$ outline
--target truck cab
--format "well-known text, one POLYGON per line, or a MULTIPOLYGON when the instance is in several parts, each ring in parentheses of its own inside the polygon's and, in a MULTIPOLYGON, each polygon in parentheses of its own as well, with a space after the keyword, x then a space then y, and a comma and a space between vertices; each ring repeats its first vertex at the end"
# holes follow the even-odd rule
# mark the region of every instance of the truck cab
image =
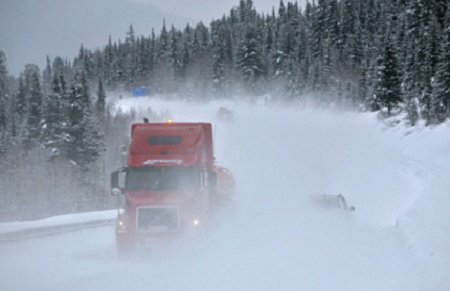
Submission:
POLYGON ((213 154, 212 133, 211 123, 136 123, 131 126, 131 138, 126 167, 119 169, 111 174, 111 186, 113 195, 124 195, 124 206, 119 211, 116 227, 116 240, 118 248, 122 249, 142 245, 158 245, 186 233, 195 232, 208 222, 210 214, 220 202, 230 198, 234 191, 234 179, 231 173, 226 168, 216 165, 213 154))

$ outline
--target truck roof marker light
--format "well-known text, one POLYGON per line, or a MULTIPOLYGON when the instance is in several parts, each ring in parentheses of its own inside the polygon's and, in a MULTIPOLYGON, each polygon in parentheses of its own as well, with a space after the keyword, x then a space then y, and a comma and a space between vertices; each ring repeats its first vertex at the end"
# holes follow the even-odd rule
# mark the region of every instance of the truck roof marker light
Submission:
POLYGON ((168 123, 173 123, 173 120, 172 119, 168 119, 167 122, 168 123))

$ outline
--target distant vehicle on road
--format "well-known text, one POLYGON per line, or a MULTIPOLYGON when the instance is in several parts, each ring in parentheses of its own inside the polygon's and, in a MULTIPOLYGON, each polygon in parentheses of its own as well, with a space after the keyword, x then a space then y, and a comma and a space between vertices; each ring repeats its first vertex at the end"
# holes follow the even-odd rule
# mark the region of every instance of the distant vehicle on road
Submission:
POLYGON ((217 117, 219 120, 226 121, 232 121, 234 116, 232 111, 225 107, 220 107, 220 108, 217 113, 217 117))
POLYGON ((312 203, 322 208, 330 210, 354 211, 355 211, 355 207, 353 206, 349 206, 345 198, 342 194, 335 195, 325 194, 314 194, 309 197, 312 203))

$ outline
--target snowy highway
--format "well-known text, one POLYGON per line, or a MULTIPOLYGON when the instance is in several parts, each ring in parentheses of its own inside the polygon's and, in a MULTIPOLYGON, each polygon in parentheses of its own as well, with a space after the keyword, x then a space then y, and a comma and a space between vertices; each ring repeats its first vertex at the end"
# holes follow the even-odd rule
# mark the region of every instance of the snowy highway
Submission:
MULTIPOLYGON (((297 108, 266 107, 262 105, 229 103, 201 105, 155 100, 133 100, 124 98, 119 105, 122 109, 151 107, 153 111, 169 111, 174 121, 206 121, 214 124, 216 158, 234 173, 237 186, 237 209, 219 217, 216 226, 195 240, 180 241, 153 252, 145 251, 125 260, 117 257, 113 225, 50 236, 0 244, 0 290, 258 290, 450 290, 450 237, 448 233, 450 200, 448 196, 450 168, 450 138, 448 125, 431 131, 424 130, 409 134, 403 129, 386 129, 372 114, 334 113, 297 108), (344 194, 349 204, 357 208, 353 213, 331 211, 312 205, 308 199, 310 194, 344 194), (228 122, 216 120, 216 112, 220 106, 226 106, 234 113, 234 121, 228 122)), ((145 111, 137 113, 145 117, 145 111)))

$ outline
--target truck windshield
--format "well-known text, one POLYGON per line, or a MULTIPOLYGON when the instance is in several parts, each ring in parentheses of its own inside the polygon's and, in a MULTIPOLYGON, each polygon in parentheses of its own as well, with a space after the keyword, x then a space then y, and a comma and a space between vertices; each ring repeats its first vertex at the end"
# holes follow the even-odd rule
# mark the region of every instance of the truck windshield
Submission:
POLYGON ((126 179, 126 190, 185 190, 189 191, 198 190, 201 184, 201 179, 200 170, 195 167, 158 167, 151 166, 147 167, 137 167, 129 168, 126 179))

